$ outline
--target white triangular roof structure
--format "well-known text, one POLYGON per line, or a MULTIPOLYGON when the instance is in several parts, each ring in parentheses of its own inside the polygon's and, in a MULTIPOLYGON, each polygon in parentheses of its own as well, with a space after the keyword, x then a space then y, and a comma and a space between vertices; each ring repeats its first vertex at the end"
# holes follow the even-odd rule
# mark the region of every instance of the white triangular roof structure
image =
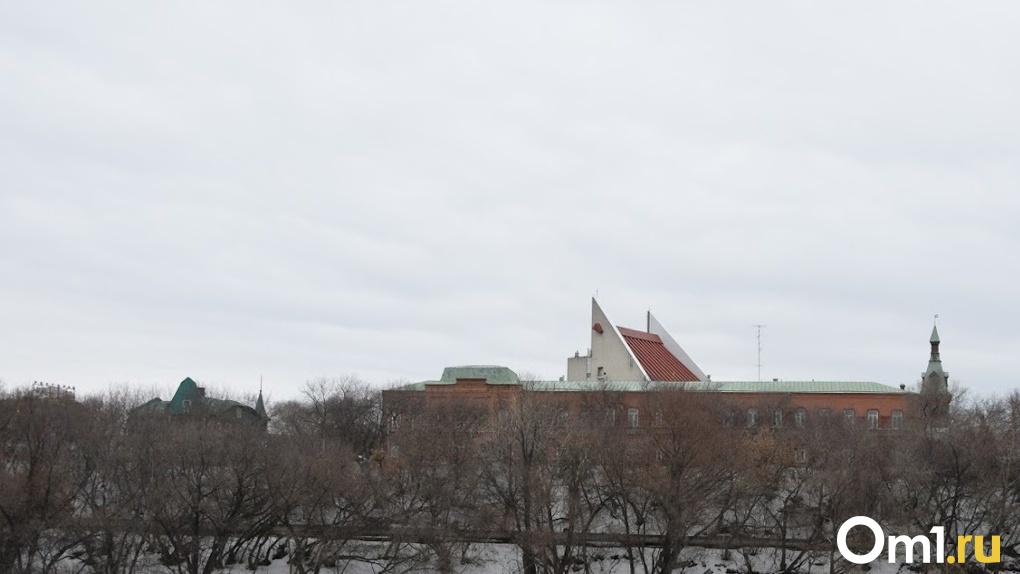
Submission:
POLYGON ((689 369, 692 373, 696 375, 699 381, 707 381, 707 376, 679 344, 668 332, 665 327, 648 311, 648 332, 658 335, 662 341, 664 347, 689 369))

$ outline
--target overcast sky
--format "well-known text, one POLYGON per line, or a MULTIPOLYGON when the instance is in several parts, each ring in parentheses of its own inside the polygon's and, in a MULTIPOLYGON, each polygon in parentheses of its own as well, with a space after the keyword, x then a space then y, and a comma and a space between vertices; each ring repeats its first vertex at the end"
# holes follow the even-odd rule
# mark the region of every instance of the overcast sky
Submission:
POLYGON ((171 387, 186 376, 241 392, 257 390, 260 374, 272 398, 294 397, 309 378, 353 373, 377 384, 437 378, 447 364, 500 364, 553 379, 565 373, 565 358, 589 345, 590 297, 595 294, 615 324, 641 328, 649 307, 714 381, 756 378, 756 324, 764 324, 763 377, 915 383, 926 366, 933 314, 938 313, 944 365, 954 379, 984 395, 1016 388, 1020 333, 1017 253, 1020 249, 1020 3, 1014 2, 673 2, 669 3, 389 2, 0 3, 0 377, 9 387, 39 380, 100 392, 113 383, 171 387))

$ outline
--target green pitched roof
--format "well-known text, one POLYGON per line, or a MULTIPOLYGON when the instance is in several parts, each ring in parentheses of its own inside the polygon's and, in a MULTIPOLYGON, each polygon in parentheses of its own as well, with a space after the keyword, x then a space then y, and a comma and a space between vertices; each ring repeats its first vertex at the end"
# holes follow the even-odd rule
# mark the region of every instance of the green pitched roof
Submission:
POLYGON ((203 411, 208 414, 220 415, 231 409, 238 408, 251 413, 256 416, 268 418, 265 414, 265 409, 261 394, 255 408, 245 405, 233 400, 209 398, 204 396, 203 389, 191 378, 187 377, 180 384, 172 399, 168 401, 155 398, 135 408, 132 412, 155 414, 182 415, 191 412, 203 411), (185 400, 192 401, 191 411, 185 409, 184 404, 185 400), (257 409, 261 406, 261 412, 257 409))
POLYGON ((158 398, 155 398, 133 409, 132 412, 161 413, 165 413, 169 403, 158 398))
POLYGON ((174 396, 170 401, 167 409, 169 414, 181 414, 186 412, 183 405, 183 400, 193 400, 199 393, 199 387, 190 377, 186 377, 180 384, 174 396))
POLYGON ((933 326, 932 334, 930 338, 931 352, 928 366, 923 374, 923 378, 927 378, 934 373, 945 378, 945 373, 941 363, 939 350, 940 340, 937 329, 937 326, 933 326))

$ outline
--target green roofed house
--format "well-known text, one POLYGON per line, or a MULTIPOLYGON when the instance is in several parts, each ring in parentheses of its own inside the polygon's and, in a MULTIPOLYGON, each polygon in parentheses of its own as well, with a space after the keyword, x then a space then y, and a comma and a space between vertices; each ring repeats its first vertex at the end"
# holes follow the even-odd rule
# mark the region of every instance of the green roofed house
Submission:
POLYGON ((181 420, 196 419, 258 424, 265 428, 268 418, 261 389, 254 407, 248 406, 233 400, 211 398, 206 396, 205 388, 200 386, 189 377, 183 380, 172 398, 168 401, 155 398, 133 409, 130 414, 132 418, 155 416, 181 420))

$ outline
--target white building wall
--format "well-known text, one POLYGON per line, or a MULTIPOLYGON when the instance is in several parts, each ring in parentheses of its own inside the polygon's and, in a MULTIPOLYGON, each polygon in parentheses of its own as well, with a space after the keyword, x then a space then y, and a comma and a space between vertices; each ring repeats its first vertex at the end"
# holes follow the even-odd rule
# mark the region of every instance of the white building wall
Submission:
POLYGON ((592 367, 592 358, 590 354, 582 355, 576 355, 567 359, 567 372, 566 379, 571 381, 584 380, 590 379, 594 377, 594 371, 592 367))
POLYGON ((567 380, 600 380, 612 381, 649 381, 648 377, 625 342, 617 329, 593 298, 592 301, 590 357, 582 356, 567 358, 567 380), (602 327, 602 333, 598 333, 594 328, 597 323, 602 327))

